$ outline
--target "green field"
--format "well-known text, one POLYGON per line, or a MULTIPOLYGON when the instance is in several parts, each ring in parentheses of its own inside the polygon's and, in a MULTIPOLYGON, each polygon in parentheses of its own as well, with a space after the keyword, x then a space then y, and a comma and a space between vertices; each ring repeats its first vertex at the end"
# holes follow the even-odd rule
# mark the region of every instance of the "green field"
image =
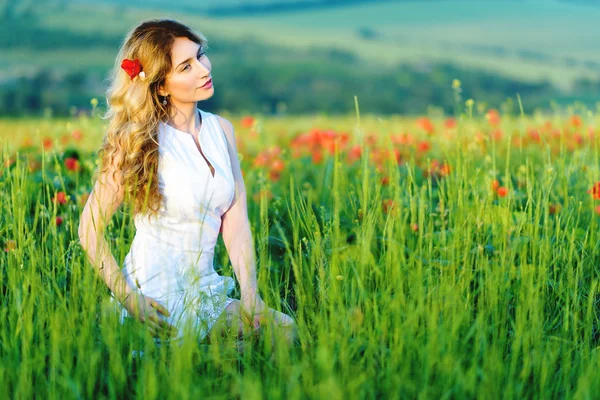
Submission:
MULTIPOLYGON (((226 115, 234 123, 247 192, 249 217, 255 242, 260 291, 267 304, 295 316, 300 330, 300 343, 291 349, 265 335, 245 341, 246 351, 238 354, 234 338, 225 338, 221 344, 196 343, 191 337, 179 346, 167 342, 158 347, 142 324, 118 325, 118 310, 78 244, 77 229, 83 202, 89 192, 104 127, 97 117, 0 120, 0 247, 0 398, 120 398, 136 396, 146 399, 215 397, 220 398, 458 398, 515 399, 560 398, 593 399, 600 390, 597 372, 600 365, 600 251, 600 121, 593 111, 573 108, 551 115, 508 115, 471 102, 458 104, 457 118, 343 117, 252 118, 226 115)), ((113 254, 121 263, 134 235, 130 210, 125 206, 106 231, 113 254)), ((220 240, 215 253, 215 267, 222 274, 233 276, 227 253, 220 240)))
MULTIPOLYGON (((0 48, 0 108, 55 96, 72 117, 55 117, 50 106, 33 116, 0 120, 0 399, 195 399, 199 398, 288 399, 597 399, 600 385, 600 105, 594 105, 598 92, 568 91, 575 80, 587 76, 598 80, 600 7, 557 1, 406 1, 217 19, 138 0, 145 8, 131 8, 100 1, 42 3, 35 9, 41 34, 56 34, 56 48, 32 45, 0 48), (113 63, 120 39, 141 18, 175 17, 203 32, 209 39, 216 83, 222 75, 220 114, 233 122, 245 185, 260 295, 269 306, 293 316, 299 328, 299 342, 291 347, 266 326, 258 335, 241 338, 225 337, 218 343, 197 342, 187 330, 184 342, 156 341, 145 325, 133 319, 119 324, 120 310, 81 247, 78 232, 80 216, 91 189, 106 125, 100 115, 105 73, 113 63), (501 75, 534 82, 547 79, 565 90, 564 97, 590 100, 562 107, 546 86, 517 86, 509 80, 498 83, 501 75), (315 106, 321 111, 306 115, 271 114, 275 108, 315 106), (14 81, 45 66, 52 69, 27 81, 14 81), (399 115, 405 104, 414 105, 419 115, 399 115), (436 62, 450 62, 466 69, 431 67, 436 62), (532 101, 551 106, 527 113, 532 101), (415 69, 390 69, 396 63, 412 63, 415 69), (493 74, 475 76, 477 68, 488 68, 493 74), (332 103, 346 114, 329 115, 332 103), (236 71, 238 54, 247 73, 236 71), (79 71, 61 81, 54 76, 79 71), (365 81, 362 93, 351 87, 365 81), (390 78, 377 76, 394 70, 390 78)), ((131 207, 124 205, 114 215, 104 234, 117 262, 122 266, 135 234, 131 207)), ((215 247, 214 266, 219 274, 235 277, 222 236, 215 247)), ((35 40, 26 24, 1 31, 35 40)), ((212 103, 200 102, 199 107, 213 112, 212 103)), ((240 297, 239 282, 232 297, 240 297)))

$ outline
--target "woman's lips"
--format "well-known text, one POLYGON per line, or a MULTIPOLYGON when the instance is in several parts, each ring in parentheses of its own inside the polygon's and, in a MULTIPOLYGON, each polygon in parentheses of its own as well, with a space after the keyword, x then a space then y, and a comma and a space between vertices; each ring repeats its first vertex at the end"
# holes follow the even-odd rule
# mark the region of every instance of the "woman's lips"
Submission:
POLYGON ((206 89, 207 89, 211 87, 212 85, 212 79, 210 79, 210 80, 206 82, 203 86, 200 87, 206 89))

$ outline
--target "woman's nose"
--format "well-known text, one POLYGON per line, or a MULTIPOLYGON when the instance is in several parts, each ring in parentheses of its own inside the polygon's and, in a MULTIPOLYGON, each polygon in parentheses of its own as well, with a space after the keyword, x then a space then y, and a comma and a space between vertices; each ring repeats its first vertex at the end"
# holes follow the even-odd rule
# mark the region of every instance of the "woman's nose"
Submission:
POLYGON ((208 61, 196 60, 200 69, 200 71, 204 74, 202 75, 207 75, 210 73, 210 69, 209 68, 210 64, 208 61))

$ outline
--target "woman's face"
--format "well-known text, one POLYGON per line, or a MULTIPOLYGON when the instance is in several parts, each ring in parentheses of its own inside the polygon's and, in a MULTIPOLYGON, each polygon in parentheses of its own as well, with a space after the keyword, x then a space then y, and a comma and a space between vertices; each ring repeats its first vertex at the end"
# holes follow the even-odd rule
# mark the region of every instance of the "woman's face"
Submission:
POLYGON ((169 101, 176 105, 184 103, 196 102, 210 98, 214 93, 211 76, 211 64, 200 45, 192 41, 185 37, 180 37, 175 39, 171 52, 172 66, 170 73, 166 76, 164 88, 158 93, 163 96, 169 95, 169 101), (208 86, 202 86, 208 83, 208 86))

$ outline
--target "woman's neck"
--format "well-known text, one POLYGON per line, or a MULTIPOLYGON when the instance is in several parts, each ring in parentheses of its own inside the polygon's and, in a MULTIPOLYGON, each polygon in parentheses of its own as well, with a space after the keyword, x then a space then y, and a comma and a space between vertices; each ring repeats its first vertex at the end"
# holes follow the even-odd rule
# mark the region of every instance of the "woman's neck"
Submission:
POLYGON ((173 112, 167 123, 179 131, 186 132, 193 135, 199 131, 201 124, 199 113, 197 110, 197 103, 193 102, 185 105, 176 105, 172 108, 173 112))

